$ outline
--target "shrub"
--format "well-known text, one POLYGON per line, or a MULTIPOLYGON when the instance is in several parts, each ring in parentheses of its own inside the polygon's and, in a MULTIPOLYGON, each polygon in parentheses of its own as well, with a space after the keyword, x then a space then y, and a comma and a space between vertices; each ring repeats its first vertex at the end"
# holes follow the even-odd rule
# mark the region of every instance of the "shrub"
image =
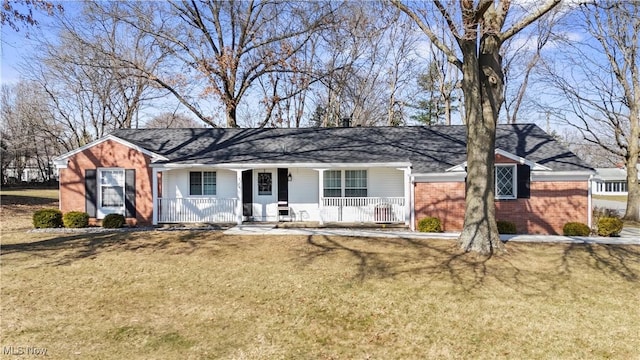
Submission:
POLYGON ((563 235, 566 236, 586 236, 590 235, 591 231, 589 227, 586 224, 578 222, 569 222, 564 225, 563 230, 563 235))
POLYGON ((500 234, 517 234, 517 231, 515 223, 507 221, 497 221, 497 226, 499 235, 500 234))
POLYGON ((597 225, 597 232, 599 236, 605 236, 614 237, 619 235, 622 230, 623 226, 623 222, 619 218, 611 217, 603 217, 598 220, 597 225))
POLYGON ((72 211, 64 214, 63 219, 64 226, 68 228, 83 228, 89 226, 89 216, 87 213, 78 211, 72 211))
POLYGON ((592 218, 596 228, 598 223, 601 218, 621 218, 620 213, 618 210, 609 208, 599 207, 595 207, 592 212, 592 218))
POLYGON ((105 217, 102 221, 102 227, 105 228, 118 228, 122 227, 125 223, 125 219, 123 215, 119 214, 109 214, 105 216, 105 217))
POLYGON ((421 232, 442 232, 442 228, 441 223, 439 219, 435 217, 425 217, 418 222, 418 231, 421 232))
POLYGON ((33 217, 33 224, 35 228, 58 228, 63 226, 62 212, 57 209, 41 209, 34 212, 33 217))

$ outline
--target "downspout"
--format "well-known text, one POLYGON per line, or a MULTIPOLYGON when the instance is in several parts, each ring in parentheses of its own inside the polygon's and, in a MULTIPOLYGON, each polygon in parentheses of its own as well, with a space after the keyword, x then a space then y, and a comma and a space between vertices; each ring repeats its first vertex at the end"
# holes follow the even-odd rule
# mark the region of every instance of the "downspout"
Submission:
POLYGON ((410 178, 410 204, 411 202, 410 209, 410 229, 411 231, 415 231, 415 181, 415 176, 411 175, 410 178))
POLYGON ((588 224, 589 228, 592 228, 592 216, 593 212, 592 203, 592 187, 594 175, 590 175, 588 179, 588 215, 587 213, 588 219, 588 224))

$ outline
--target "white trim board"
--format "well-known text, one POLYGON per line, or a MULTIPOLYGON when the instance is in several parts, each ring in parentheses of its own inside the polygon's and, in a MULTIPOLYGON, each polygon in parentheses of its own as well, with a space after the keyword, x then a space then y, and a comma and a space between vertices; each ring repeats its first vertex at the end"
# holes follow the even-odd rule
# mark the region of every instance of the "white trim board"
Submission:
MULTIPOLYGON (((551 171, 552 169, 521 157, 517 155, 511 153, 498 148, 494 152, 495 155, 500 155, 510 159, 522 165, 528 165, 532 170, 545 171, 551 171)), ((464 163, 457 165, 445 170, 445 172, 464 172, 467 165, 466 160, 464 163)))

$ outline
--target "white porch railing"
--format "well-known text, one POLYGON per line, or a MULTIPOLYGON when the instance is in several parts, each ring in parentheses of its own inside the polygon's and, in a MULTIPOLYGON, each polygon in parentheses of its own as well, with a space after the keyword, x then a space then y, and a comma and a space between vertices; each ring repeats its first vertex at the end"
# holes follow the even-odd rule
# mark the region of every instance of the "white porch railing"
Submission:
POLYGON ((229 223, 236 222, 237 199, 197 198, 158 198, 157 206, 158 212, 158 223, 195 223, 199 222, 224 223, 229 223))
POLYGON ((403 223, 405 220, 405 201, 404 197, 328 197, 322 199, 322 205, 320 213, 323 222, 353 222, 376 223, 403 223))

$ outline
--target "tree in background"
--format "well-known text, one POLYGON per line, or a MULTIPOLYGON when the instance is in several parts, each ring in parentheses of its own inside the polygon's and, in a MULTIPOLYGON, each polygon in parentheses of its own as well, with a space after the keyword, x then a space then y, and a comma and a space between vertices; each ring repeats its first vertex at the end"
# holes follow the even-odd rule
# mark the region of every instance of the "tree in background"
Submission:
POLYGON ((6 184, 9 180, 17 182, 30 181, 36 179, 47 182, 51 180, 55 172, 52 163, 53 158, 61 153, 62 145, 57 141, 61 136, 61 131, 52 121, 52 117, 49 105, 46 101, 46 97, 39 88, 32 83, 22 82, 12 86, 3 85, 0 96, 0 130, 2 134, 2 144, 1 151, 3 184, 6 184), (30 169, 33 178, 24 178, 25 169, 30 169), (8 169, 12 171, 10 176, 14 179, 9 179, 8 169))
MULTIPOLYGON (((419 112, 411 118, 423 124, 429 125, 442 124, 451 125, 451 115, 459 110, 457 104, 460 99, 456 95, 455 90, 460 87, 457 79, 450 79, 449 63, 444 59, 439 59, 434 56, 425 73, 418 76, 417 83, 422 95, 426 93, 427 97, 417 101, 414 106, 419 112)), ((434 54, 439 54, 439 52, 431 52, 434 54)))
POLYGON ((156 116, 144 124, 144 128, 203 128, 202 123, 184 114, 167 112, 168 113, 163 113, 156 116))
POLYGON ((58 36, 42 36, 39 41, 40 50, 24 66, 25 77, 41 88, 55 111, 53 118, 60 127, 64 129, 63 138, 58 139, 67 152, 105 135, 115 129, 137 127, 140 109, 149 101, 163 95, 152 83, 121 62, 136 63, 148 68, 156 68, 160 61, 154 45, 145 41, 140 32, 124 29, 122 23, 100 16, 96 3, 85 3, 80 13, 59 15, 55 17, 55 23, 46 30, 58 36))
POLYGON ((549 1, 527 10, 521 18, 503 30, 508 14, 513 11, 511 1, 482 0, 477 2, 466 0, 445 4, 439 0, 409 6, 398 0, 390 0, 393 4, 407 14, 438 49, 446 54, 447 60, 456 66, 462 73, 461 87, 464 95, 464 117, 467 130, 467 167, 465 213, 463 229, 458 241, 463 250, 489 254, 502 250, 503 246, 499 237, 495 216, 495 175, 494 171, 496 126, 500 109, 504 101, 504 78, 500 51, 503 43, 539 18, 558 4, 560 0, 549 1), (457 51, 440 38, 431 25, 434 14, 440 14, 458 47, 457 51))
POLYGON ((0 13, 1 24, 10 26, 16 32, 20 31, 20 25, 28 26, 35 26, 39 25, 39 21, 34 16, 33 10, 43 12, 50 16, 57 12, 63 12, 63 5, 52 1, 36 0, 3 0, 0 13))
POLYGON ((566 119, 567 123, 579 130, 585 141, 598 147, 624 163, 627 170, 627 183, 628 195, 625 219, 640 221, 640 186, 638 182, 638 165, 640 134, 640 71, 639 67, 640 29, 640 3, 633 1, 601 1, 581 4, 566 26, 577 33, 587 35, 581 39, 569 38, 561 39, 563 48, 555 62, 546 62, 550 83, 557 91, 554 95, 564 97, 568 103, 560 108, 552 108, 550 111, 566 119))

